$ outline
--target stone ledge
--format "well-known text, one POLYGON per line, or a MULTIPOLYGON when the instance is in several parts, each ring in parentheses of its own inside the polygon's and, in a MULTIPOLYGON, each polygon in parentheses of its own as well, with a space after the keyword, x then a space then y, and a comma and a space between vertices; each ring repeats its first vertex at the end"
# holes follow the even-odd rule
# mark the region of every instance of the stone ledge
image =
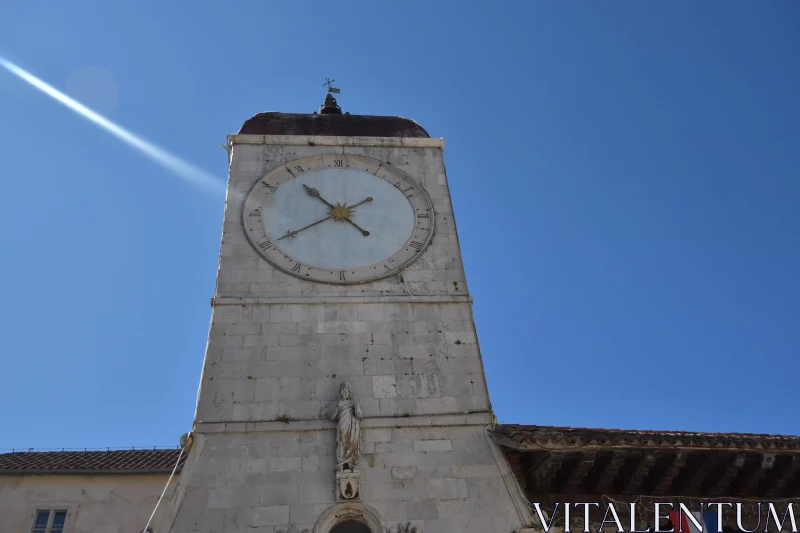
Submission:
POLYGON ((424 148, 434 148, 444 151, 445 140, 441 138, 384 137, 352 137, 330 136, 282 135, 263 135, 233 134, 227 136, 228 145, 243 144, 258 145, 262 144, 279 145, 324 146, 380 147, 401 147, 424 148))
POLYGON ((321 296, 299 297, 236 297, 216 296, 211 299, 211 306, 240 305, 275 305, 296 304, 300 305, 329 304, 391 303, 473 303, 472 297, 466 294, 460 295, 422 294, 418 295, 354 296, 321 296))
MULTIPOLYGON (((457 414, 421 415, 402 417, 374 417, 362 419, 361 429, 412 427, 465 426, 485 426, 492 425, 494 417, 490 411, 482 412, 457 414)), ((287 422, 275 421, 249 422, 196 422, 194 431, 201 433, 232 433, 331 430, 335 428, 335 422, 325 419, 313 419, 311 420, 292 420, 287 422)))

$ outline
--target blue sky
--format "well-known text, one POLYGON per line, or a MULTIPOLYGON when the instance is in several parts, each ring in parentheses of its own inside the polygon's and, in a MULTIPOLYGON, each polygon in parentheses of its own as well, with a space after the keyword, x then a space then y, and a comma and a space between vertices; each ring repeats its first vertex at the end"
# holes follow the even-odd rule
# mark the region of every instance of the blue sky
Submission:
MULTIPOLYGON (((0 6, 0 55, 136 133, 224 181, 227 158, 217 145, 259 111, 313 112, 322 101, 324 77, 336 78, 343 109, 352 113, 414 117, 435 137, 447 138, 445 157, 493 405, 501 422, 602 427, 800 434, 797 412, 800 345, 800 103, 800 5, 796 2, 402 2, 74 2, 3 2, 0 6)), ((3 291, 0 408, 0 449, 174 445, 191 424, 210 317, 224 198, 192 186, 0 68, 0 211, 3 291)))

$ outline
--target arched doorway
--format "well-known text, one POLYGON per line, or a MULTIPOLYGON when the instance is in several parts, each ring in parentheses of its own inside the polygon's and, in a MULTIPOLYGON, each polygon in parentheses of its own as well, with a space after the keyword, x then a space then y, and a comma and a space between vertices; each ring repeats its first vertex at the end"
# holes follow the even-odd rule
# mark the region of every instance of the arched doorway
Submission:
POLYGON ((386 533, 386 527, 379 514, 369 506, 354 502, 335 505, 323 512, 318 519, 313 529, 313 533, 386 533))
POLYGON ((330 533, 372 533, 371 529, 365 524, 361 522, 353 520, 347 520, 342 522, 337 523, 330 531, 330 533))

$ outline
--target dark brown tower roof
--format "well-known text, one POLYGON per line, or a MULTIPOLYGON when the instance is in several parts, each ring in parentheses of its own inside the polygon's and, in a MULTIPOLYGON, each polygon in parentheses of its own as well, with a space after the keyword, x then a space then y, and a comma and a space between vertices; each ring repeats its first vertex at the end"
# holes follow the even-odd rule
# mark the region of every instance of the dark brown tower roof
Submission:
POLYGON ((415 121, 401 117, 339 114, 301 114, 265 112, 256 115, 245 122, 238 133, 258 135, 300 135, 333 136, 392 137, 428 138, 428 133, 415 121))

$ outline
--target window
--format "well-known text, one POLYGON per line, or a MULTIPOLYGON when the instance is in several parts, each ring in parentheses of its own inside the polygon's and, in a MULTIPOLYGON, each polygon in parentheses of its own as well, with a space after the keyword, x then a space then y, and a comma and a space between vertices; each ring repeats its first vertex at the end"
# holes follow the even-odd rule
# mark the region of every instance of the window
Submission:
POLYGON ((32 533, 62 533, 64 529, 64 525, 66 520, 67 509, 37 509, 32 531, 32 533))

